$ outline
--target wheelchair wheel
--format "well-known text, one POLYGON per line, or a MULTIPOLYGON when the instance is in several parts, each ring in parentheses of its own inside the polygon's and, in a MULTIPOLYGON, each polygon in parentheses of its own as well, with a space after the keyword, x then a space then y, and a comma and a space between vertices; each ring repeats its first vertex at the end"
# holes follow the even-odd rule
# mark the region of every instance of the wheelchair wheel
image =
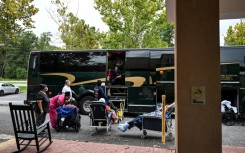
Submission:
POLYGON ((75 132, 79 132, 81 126, 80 123, 80 115, 78 115, 75 122, 75 132))
POLYGON ((234 125, 235 123, 235 119, 236 117, 234 113, 228 113, 224 114, 224 116, 222 117, 222 121, 225 125, 230 126, 234 125))
POLYGON ((141 137, 142 139, 146 139, 145 138, 147 134, 146 130, 143 130, 143 135, 141 137))
POLYGON ((60 116, 56 116, 56 123, 54 128, 57 132, 61 131, 62 127, 61 123, 61 119, 60 116))
POLYGON ((58 123, 55 125, 55 129, 58 133, 61 129, 61 128, 59 124, 58 123))
POLYGON ((241 116, 241 125, 244 126, 245 126, 245 115, 243 113, 241 116))

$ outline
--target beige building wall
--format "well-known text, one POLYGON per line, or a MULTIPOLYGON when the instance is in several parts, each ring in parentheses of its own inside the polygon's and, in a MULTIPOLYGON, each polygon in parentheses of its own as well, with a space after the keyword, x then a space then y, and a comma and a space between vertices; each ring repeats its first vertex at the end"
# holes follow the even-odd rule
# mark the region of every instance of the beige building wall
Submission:
POLYGON ((176 108, 176 149, 177 153, 222 153, 221 115, 220 110, 220 60, 219 37, 219 0, 176 0, 175 37, 175 67, 176 65, 175 74, 175 99, 177 103, 176 108))

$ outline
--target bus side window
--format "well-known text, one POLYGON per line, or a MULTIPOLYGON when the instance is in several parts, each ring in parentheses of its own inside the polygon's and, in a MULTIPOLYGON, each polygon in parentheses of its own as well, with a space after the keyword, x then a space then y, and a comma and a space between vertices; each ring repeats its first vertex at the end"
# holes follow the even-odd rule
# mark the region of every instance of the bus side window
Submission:
POLYGON ((31 58, 30 69, 37 69, 38 55, 31 55, 32 59, 31 58))

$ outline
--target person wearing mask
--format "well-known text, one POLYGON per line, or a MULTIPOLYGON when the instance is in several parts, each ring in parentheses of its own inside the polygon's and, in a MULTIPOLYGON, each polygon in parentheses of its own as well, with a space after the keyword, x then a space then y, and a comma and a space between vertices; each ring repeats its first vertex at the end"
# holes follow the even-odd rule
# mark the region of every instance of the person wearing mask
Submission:
POLYGON ((55 121, 57 113, 56 110, 56 108, 60 107, 58 106, 63 106, 67 100, 68 101, 70 98, 70 92, 65 92, 65 94, 57 95, 51 98, 50 99, 50 106, 49 104, 50 113, 49 111, 50 120, 52 128, 55 128, 56 120, 55 121))
POLYGON ((49 98, 47 94, 48 89, 47 85, 43 84, 40 84, 40 90, 37 95, 36 98, 37 96, 36 100, 36 104, 34 108, 35 112, 36 121, 36 125, 39 126, 43 123, 44 123, 46 116, 49 111, 49 102, 50 104, 49 98))
POLYGON ((67 81, 66 79, 64 87, 62 89, 62 94, 65 94, 66 92, 70 92, 70 98, 72 98, 72 91, 70 87, 71 83, 68 79, 67 81))

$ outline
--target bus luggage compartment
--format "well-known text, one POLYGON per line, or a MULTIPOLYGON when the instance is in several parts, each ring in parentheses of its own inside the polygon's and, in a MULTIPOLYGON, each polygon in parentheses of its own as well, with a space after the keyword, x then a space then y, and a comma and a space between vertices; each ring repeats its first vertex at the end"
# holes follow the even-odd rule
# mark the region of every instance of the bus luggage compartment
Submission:
POLYGON ((147 112, 151 112, 156 110, 156 102, 154 99, 154 87, 150 86, 144 86, 140 87, 129 87, 128 90, 128 112, 141 113, 147 112))

